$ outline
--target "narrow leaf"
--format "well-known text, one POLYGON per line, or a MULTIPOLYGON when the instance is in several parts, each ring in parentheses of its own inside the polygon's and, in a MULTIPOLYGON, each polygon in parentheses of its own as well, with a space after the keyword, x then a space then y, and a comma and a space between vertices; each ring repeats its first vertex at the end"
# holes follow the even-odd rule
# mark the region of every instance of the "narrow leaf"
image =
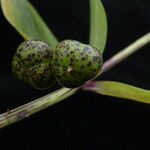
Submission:
POLYGON ((103 53, 106 43, 107 33, 107 20, 105 11, 102 3, 101 0, 90 0, 90 35, 89 39, 90 41, 90 45, 94 46, 95 47, 100 50, 101 53, 103 53))
POLYGON ((42 19, 34 8, 30 3, 28 0, 1 0, 2 12, 3 10, 4 15, 6 18, 15 29, 22 35, 24 39, 28 40, 29 39, 38 39, 43 40, 48 43, 51 47, 55 48, 55 45, 56 47, 58 41, 57 40, 53 34, 48 28, 42 19))
POLYGON ((110 81, 95 81, 97 82, 92 82, 85 85, 83 88, 85 90, 93 91, 94 92, 105 95, 116 97, 127 99, 134 100, 136 101, 150 104, 150 90, 147 90, 136 87, 122 83, 118 82, 110 81))

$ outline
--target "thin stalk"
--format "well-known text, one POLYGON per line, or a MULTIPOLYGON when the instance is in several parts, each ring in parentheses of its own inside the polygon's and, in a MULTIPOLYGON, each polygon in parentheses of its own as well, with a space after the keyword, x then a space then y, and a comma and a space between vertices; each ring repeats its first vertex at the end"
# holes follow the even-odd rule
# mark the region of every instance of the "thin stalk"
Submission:
MULTIPOLYGON (((0 128, 3 128, 9 125, 25 118, 48 107, 63 100, 68 97, 72 95, 76 92, 82 87, 74 89, 64 88, 59 89, 52 93, 38 99, 14 109, 8 111, 0 115, 0 128)), ((122 61, 130 55, 138 50, 150 42, 150 33, 149 33, 145 35, 126 48, 121 51, 105 62, 102 68, 102 69, 101 73, 99 73, 97 77, 101 74, 107 71, 122 61)), ((95 79, 94 77, 92 80, 95 79)), ((86 82, 85 85, 86 87, 86 82)))
POLYGON ((109 70, 124 60, 129 56, 135 52, 149 43, 150 43, 150 33, 148 33, 146 34, 127 47, 122 50, 118 53, 106 61, 103 65, 101 72, 100 71, 99 75, 109 70))
POLYGON ((0 128, 3 128, 9 125, 25 118, 48 107, 59 102, 75 93, 78 90, 76 89, 62 88, 58 90, 45 96, 37 99, 31 102, 14 109, 8 111, 0 115, 0 128))

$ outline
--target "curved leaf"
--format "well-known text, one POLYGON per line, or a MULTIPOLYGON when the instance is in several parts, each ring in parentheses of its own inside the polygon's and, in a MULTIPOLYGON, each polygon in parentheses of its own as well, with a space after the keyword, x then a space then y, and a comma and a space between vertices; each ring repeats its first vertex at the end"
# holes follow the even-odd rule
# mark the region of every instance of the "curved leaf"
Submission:
POLYGON ((97 82, 93 82, 86 84, 87 85, 82 88, 85 90, 87 90, 95 92, 100 94, 116 97, 123 98, 133 100, 140 102, 146 103, 150 104, 150 90, 147 90, 136 87, 122 83, 118 82, 110 81, 95 81, 97 82))
POLYGON ((95 47, 100 50, 101 54, 102 53, 104 52, 105 44, 106 46, 107 30, 107 20, 105 11, 103 5, 100 0, 90 0, 90 35, 89 40, 90 45, 94 46, 95 47))
POLYGON ((56 47, 58 41, 57 40, 53 34, 48 28, 42 19, 32 5, 27 1, 29 0, 1 0, 2 12, 3 10, 4 15, 6 18, 15 29, 22 35, 24 39, 28 40, 29 39, 38 39, 43 40, 48 43, 51 47, 55 48, 55 45, 56 47))

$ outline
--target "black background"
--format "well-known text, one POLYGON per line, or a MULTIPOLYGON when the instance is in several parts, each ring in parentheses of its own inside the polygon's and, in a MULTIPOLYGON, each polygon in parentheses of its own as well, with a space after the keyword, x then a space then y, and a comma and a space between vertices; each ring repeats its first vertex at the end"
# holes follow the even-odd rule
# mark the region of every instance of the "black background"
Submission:
MULTIPOLYGON (((109 147, 116 150, 119 149, 149 149, 150 129, 150 105, 135 102, 121 99, 104 96, 86 92, 80 92, 62 102, 40 112, 26 119, 16 123, 4 129, 0 130, 0 149, 9 149, 9 145, 12 148, 26 149, 28 150, 42 147, 43 150, 52 149, 77 149, 75 150, 84 149, 106 149, 109 147)), ((150 31, 150 0, 128 0, 124 1, 116 0, 103 0, 107 15, 108 21, 108 39, 104 56, 104 60, 106 60, 114 54, 134 41, 141 36, 150 31)), ((8 110, 6 109, 11 109, 31 101, 44 95, 56 89, 58 85, 52 89, 44 91, 39 91, 29 87, 23 83, 15 79, 11 71, 11 61, 17 47, 23 40, 21 37, 5 19, 1 12, 0 15, 0 79, 0 114, 8 110)), ((48 25, 53 31, 60 41, 69 38, 88 43, 89 25, 89 5, 88 0, 61 0, 63 1, 55 0, 56 1, 48 0, 30 0, 40 13, 48 25)), ((150 46, 146 46, 113 69, 102 76, 98 80, 112 80, 119 81, 144 88, 150 89, 150 63, 149 58, 150 54, 149 50, 150 46)))

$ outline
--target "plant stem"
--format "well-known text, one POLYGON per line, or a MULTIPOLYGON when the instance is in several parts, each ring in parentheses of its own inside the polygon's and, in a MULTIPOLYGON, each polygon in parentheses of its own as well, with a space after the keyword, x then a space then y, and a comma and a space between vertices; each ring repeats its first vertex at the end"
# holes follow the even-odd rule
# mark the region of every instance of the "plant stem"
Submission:
POLYGON ((31 115, 44 109, 47 108, 47 107, 59 102, 75 93, 78 90, 76 89, 62 88, 58 90, 45 96, 37 99, 31 102, 14 109, 8 111, 0 115, 0 128, 6 127, 7 126, 18 121, 30 116, 31 115))
POLYGON ((118 64, 124 60, 129 56, 135 52, 149 43, 150 43, 150 33, 148 33, 146 34, 127 47, 126 48, 122 50, 118 53, 109 59, 104 63, 101 71, 99 75, 109 70, 114 67, 114 66, 118 64))
MULTIPOLYGON (((48 107, 63 100, 68 97, 72 95, 76 92, 82 87, 74 89, 64 88, 59 89, 52 93, 26 104, 14 109, 8 111, 0 115, 0 129, 9 125, 25 118, 48 107)), ((145 35, 126 48, 121 51, 105 62, 102 68, 102 71, 95 77, 97 77, 102 73, 106 72, 107 71, 122 61, 130 55, 138 50, 150 42, 150 33, 149 33, 145 35)), ((86 82, 85 85, 86 87, 86 82)), ((94 77, 93 79, 95 79, 94 77)))

